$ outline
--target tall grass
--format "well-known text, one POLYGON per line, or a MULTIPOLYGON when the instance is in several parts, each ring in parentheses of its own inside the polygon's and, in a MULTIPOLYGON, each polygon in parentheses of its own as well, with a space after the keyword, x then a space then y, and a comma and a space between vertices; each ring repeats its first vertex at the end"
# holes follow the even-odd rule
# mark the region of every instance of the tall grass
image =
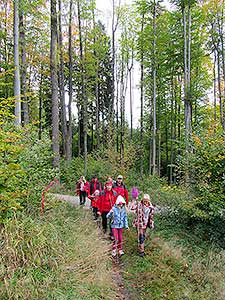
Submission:
POLYGON ((155 223, 156 227, 154 232, 149 232, 145 247, 146 251, 146 255, 144 259, 137 257, 137 243, 136 232, 132 231, 126 238, 125 250, 131 255, 125 257, 125 265, 124 274, 127 285, 131 292, 139 291, 141 300, 160 300, 164 299, 173 300, 179 300, 183 299, 192 300, 221 300, 225 299, 225 283, 224 279, 225 269, 225 250, 214 247, 208 242, 202 241, 190 232, 180 231, 175 227, 169 228, 169 223, 160 222, 156 217, 155 223))
POLYGON ((99 237, 100 232, 90 219, 90 214, 78 208, 73 208, 65 204, 58 206, 36 219, 32 219, 27 216, 22 215, 6 222, 1 229, 1 250, 0 263, 1 267, 0 272, 1 279, 0 288, 0 299, 21 299, 25 300, 54 299, 116 299, 116 294, 114 285, 111 279, 111 265, 109 252, 111 247, 99 237))

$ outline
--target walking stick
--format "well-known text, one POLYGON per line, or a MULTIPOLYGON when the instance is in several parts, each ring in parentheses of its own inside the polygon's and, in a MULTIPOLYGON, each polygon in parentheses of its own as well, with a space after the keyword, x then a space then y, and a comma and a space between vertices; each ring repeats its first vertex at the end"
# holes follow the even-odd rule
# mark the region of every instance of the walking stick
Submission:
POLYGON ((137 237, 138 249, 138 253, 139 251, 139 203, 138 201, 136 210, 137 218, 137 237))

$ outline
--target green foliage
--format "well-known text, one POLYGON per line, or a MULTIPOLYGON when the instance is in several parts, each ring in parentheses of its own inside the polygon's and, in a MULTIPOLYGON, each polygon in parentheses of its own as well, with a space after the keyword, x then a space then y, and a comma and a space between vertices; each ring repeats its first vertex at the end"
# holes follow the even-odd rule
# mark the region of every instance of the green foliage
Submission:
POLYGON ((17 131, 14 131, 12 127, 8 126, 0 127, 0 219, 4 217, 9 216, 12 212, 17 210, 21 208, 21 198, 26 194, 25 190, 21 187, 20 182, 21 178, 24 176, 24 172, 19 162, 19 157, 23 151, 24 147, 21 143, 21 132, 17 131))
POLYGON ((42 138, 40 141, 38 138, 38 134, 35 129, 31 129, 26 132, 26 136, 24 138, 24 142, 26 146, 25 150, 20 156, 20 162, 21 166, 25 172, 21 185, 28 191, 27 197, 25 200, 26 208, 30 210, 33 209, 40 209, 41 197, 41 193, 50 182, 55 178, 59 178, 58 170, 52 167, 52 155, 51 142, 45 133, 42 134, 42 138))
MULTIPOLYGON (((204 222, 206 226, 208 224, 212 228, 210 233, 212 237, 218 234, 223 240, 225 224, 225 180, 224 176, 225 172, 225 156, 224 137, 220 127, 215 125, 211 125, 206 132, 200 133, 193 137, 194 149, 194 153, 189 158, 189 163, 188 167, 190 172, 191 179, 190 188, 189 186, 190 195, 189 200, 181 202, 181 210, 185 217, 192 220, 192 222, 204 222)), ((184 165, 180 165, 181 170, 184 170, 185 166, 184 165)))
MULTIPOLYGON (((6 121, 0 128, 0 217, 1 221, 6 218, 12 216, 14 212, 25 207, 28 209, 35 208, 40 208, 41 197, 41 193, 44 189, 46 185, 50 183, 57 175, 57 171, 52 169, 51 164, 52 155, 51 148, 51 142, 44 134, 41 141, 39 141, 35 129, 29 128, 24 129, 20 128, 16 128, 11 124, 6 121)), ((11 117, 11 115, 6 113, 7 109, 11 110, 11 106, 6 106, 6 102, 0 110, 0 115, 4 110, 4 116, 11 117)))

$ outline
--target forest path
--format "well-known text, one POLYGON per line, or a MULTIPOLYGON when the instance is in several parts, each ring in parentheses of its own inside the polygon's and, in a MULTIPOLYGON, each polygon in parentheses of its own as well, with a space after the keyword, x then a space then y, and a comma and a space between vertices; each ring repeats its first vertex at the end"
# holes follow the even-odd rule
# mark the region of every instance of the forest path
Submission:
MULTIPOLYGON (((75 196, 59 194, 50 194, 52 197, 58 200, 60 200, 64 202, 67 202, 73 205, 74 206, 78 206, 80 205, 80 201, 79 196, 75 196)), ((83 206, 84 209, 90 209, 91 201, 87 198, 86 197, 86 201, 84 205, 83 206)))
MULTIPOLYGON (((112 270, 113 270, 112 275, 112 279, 115 284, 117 291, 118 296, 117 296, 119 300, 125 300, 138 299, 135 297, 136 298, 131 297, 131 296, 127 289, 125 288, 124 281, 122 274, 122 271, 123 267, 121 262, 119 261, 118 263, 112 262, 113 263, 112 270)), ((58 194, 51 194, 51 196, 58 200, 69 203, 76 207, 80 205, 80 203, 79 196, 75 196, 58 194)), ((87 197, 86 200, 85 205, 83 205, 83 209, 87 209, 86 210, 90 209, 90 206, 91 202, 87 197)), ((112 242, 108 240, 108 238, 106 242, 110 243, 112 242)))

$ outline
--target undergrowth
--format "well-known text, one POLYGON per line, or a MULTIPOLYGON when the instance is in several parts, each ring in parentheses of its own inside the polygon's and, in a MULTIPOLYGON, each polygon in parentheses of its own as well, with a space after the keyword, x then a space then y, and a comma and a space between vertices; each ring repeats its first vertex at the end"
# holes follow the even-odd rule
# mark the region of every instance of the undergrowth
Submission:
POLYGON ((126 252, 130 254, 124 257, 125 262, 123 272, 126 283, 131 295, 138 291, 141 300, 149 299, 156 300, 160 300, 164 299, 173 300, 187 299, 188 300, 221 300, 225 298, 225 285, 224 281, 225 265, 225 250, 214 246, 208 241, 202 241, 201 238, 192 233, 173 226, 171 223, 156 216, 155 221, 156 227, 154 232, 149 231, 145 246, 146 257, 142 258, 137 256, 137 241, 136 232, 132 231, 126 238, 125 246, 126 252))
POLYGON ((79 208, 71 208, 71 206, 64 204, 60 204, 36 219, 32 219, 24 215, 16 216, 11 220, 6 221, 1 229, 1 248, 0 263, 1 267, 0 272, 1 279, 0 288, 0 300, 12 299, 33 300, 45 299, 47 300, 82 299, 116 299, 116 294, 111 278, 110 248, 108 244, 99 238, 99 231, 90 220, 90 213, 79 208))

